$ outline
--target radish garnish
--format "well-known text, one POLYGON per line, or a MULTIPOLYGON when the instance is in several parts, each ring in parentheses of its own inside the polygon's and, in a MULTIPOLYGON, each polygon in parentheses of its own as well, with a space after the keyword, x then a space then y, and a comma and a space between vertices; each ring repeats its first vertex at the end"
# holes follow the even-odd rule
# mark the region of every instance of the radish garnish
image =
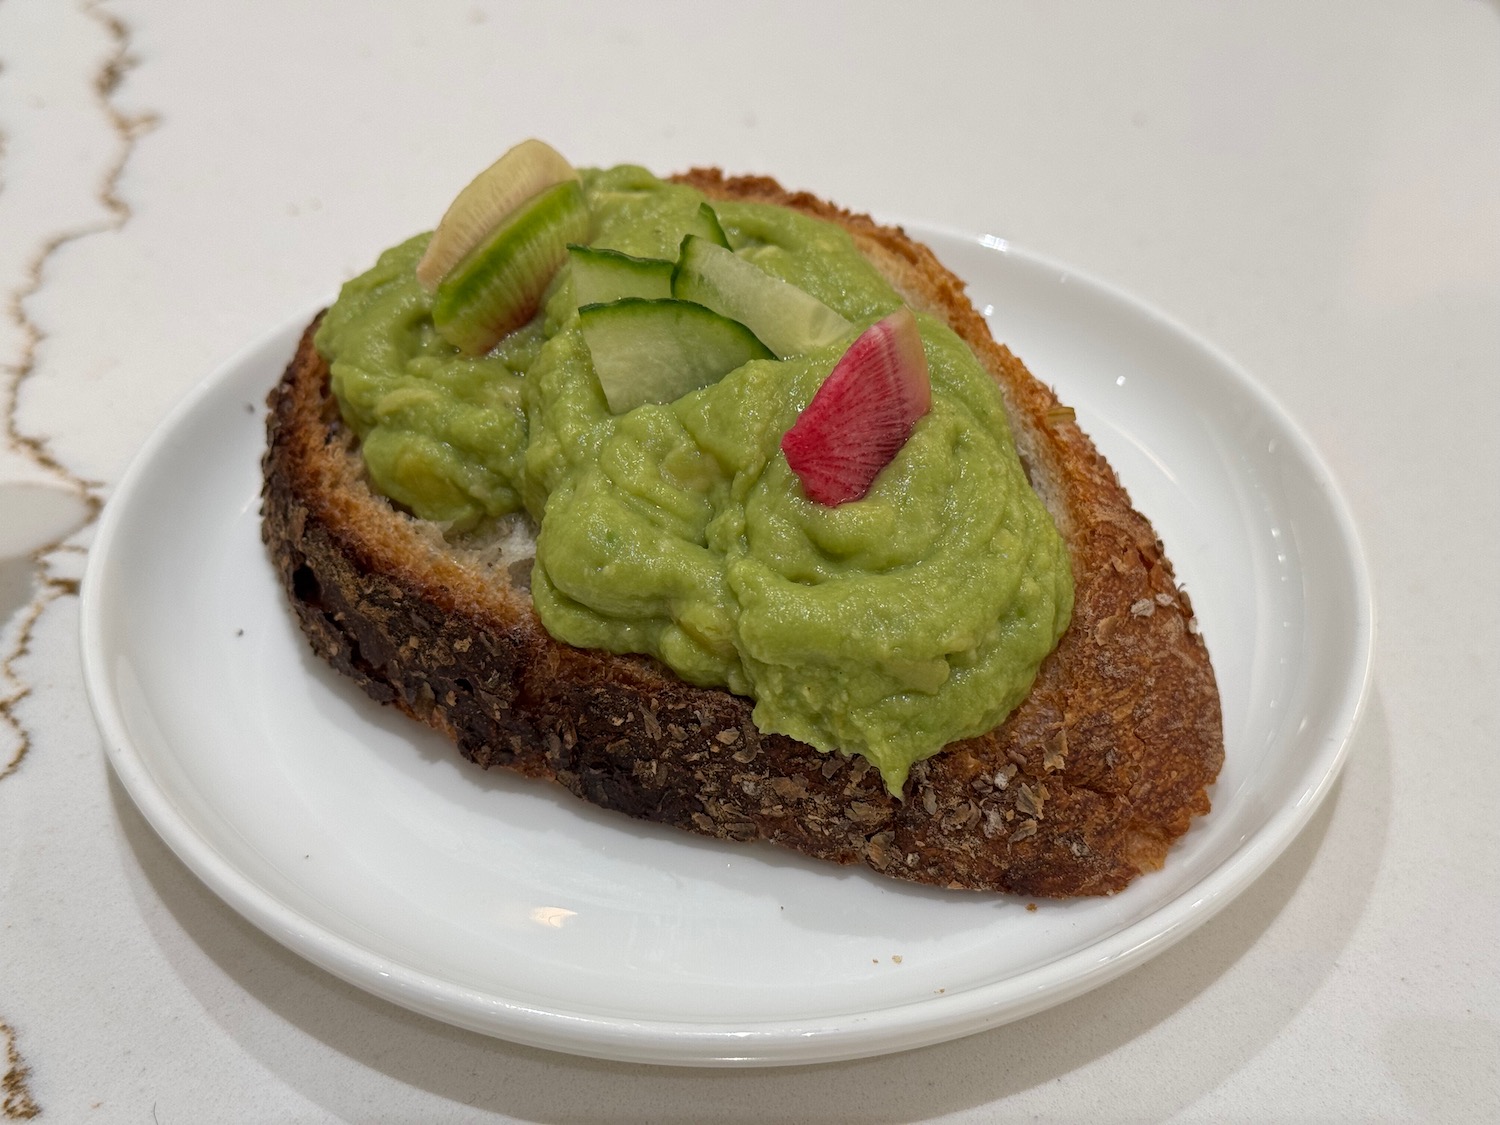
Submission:
POLYGON ((828 507, 865 497, 879 472, 894 459, 932 403, 926 358, 914 314, 904 306, 863 332, 843 355, 790 430, 782 437, 781 448, 809 498, 828 507))

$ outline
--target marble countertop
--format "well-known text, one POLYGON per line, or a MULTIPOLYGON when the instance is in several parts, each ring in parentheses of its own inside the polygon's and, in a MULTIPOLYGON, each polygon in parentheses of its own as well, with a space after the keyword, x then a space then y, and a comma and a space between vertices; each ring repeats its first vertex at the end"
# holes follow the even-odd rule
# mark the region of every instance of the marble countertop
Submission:
POLYGON ((938 18, 899 4, 587 5, 0 0, 0 615, 0 1062, 3 1117, 68 1121, 791 1120, 1492 1120, 1500 1115, 1500 821, 1494 816, 1500 633, 1500 11, 1494 2, 952 5, 938 18), (174 402, 229 354, 325 295, 392 241, 429 224, 473 171, 528 134, 546 138, 579 162, 762 171, 860 210, 997 235, 1111 281, 1206 337, 1252 372, 1315 441, 1351 503, 1374 577, 1379 621, 1373 688, 1343 776, 1303 834, 1249 890, 1207 925, 1142 968, 1047 1012, 973 1037, 885 1058, 778 1070, 684 1070, 575 1059, 462 1032, 361 993, 291 954, 218 901, 160 842, 109 770, 84 692, 78 657, 78 587, 97 515, 132 456, 174 402))

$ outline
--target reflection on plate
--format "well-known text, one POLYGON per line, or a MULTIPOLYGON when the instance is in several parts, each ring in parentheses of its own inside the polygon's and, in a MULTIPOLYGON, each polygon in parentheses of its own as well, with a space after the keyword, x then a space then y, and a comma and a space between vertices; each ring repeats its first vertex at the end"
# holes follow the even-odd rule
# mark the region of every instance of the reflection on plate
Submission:
POLYGON ((88 687, 115 770, 144 814, 181 859, 235 909, 290 948, 357 986, 444 1021, 528 1044, 615 1059, 696 1064, 813 1062, 875 1054, 946 1040, 1031 1014, 1098 985, 1169 946, 1223 907, 1279 854, 1311 815, 1341 767, 1365 683, 1372 635, 1368 582, 1349 518, 1319 460, 1282 412, 1230 362, 1177 326, 1108 287, 996 241, 916 229, 969 284, 995 331, 1071 404, 1162 537, 1199 614, 1223 691, 1227 755, 1210 816, 1197 822, 1159 871, 1110 899, 1041 904, 923 889, 761 848, 716 843, 596 810, 549 786, 473 769, 439 736, 374 704, 310 655, 278 590, 258 537, 262 400, 290 355, 303 321, 286 325, 221 369, 172 414, 127 473, 102 521, 83 591, 83 643, 88 687))

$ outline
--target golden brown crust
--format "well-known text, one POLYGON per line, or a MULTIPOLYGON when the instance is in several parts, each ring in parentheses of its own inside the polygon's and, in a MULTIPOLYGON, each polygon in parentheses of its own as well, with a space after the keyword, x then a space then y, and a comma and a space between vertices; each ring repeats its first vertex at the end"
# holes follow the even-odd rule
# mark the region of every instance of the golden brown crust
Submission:
POLYGON ((574 649, 552 639, 537 622, 524 587, 438 546, 420 525, 369 491, 328 389, 328 372, 308 333, 270 401, 262 534, 313 649, 371 694, 450 734, 470 760, 552 779, 598 805, 727 840, 765 839, 840 863, 863 862, 885 874, 928 884, 1046 896, 1113 893, 1141 872, 1159 867, 1168 848, 1209 805, 1206 791, 1223 763, 1219 700, 1208 656, 1159 541, 1065 407, 1007 349, 994 343, 958 280, 906 234, 759 177, 730 178, 702 168, 679 177, 714 198, 772 201, 841 224, 912 305, 945 318, 996 377, 1005 393, 1022 459, 1069 546, 1077 589, 1073 622, 1022 705, 993 733, 958 743, 913 769, 904 802, 891 798, 864 759, 825 755, 791 739, 757 732, 743 698, 681 683, 653 661, 574 649))

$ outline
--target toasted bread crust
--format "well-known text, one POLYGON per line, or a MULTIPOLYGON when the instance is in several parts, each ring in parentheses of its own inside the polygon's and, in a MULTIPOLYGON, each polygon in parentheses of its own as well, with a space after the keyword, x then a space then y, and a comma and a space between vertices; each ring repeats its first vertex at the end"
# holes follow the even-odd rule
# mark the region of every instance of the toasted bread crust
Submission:
POLYGON ((744 698, 684 684, 652 660, 576 649, 552 639, 536 620, 523 576, 492 571, 450 550, 367 487, 353 437, 342 425, 309 327, 286 374, 270 395, 262 536, 314 651, 377 698, 449 734, 469 760, 554 780, 595 804, 698 833, 741 841, 764 839, 838 863, 864 863, 886 875, 941 886, 1041 896, 1108 894, 1161 864, 1168 848, 1210 804, 1206 793, 1223 760, 1219 697, 1205 648, 1158 539, 1068 411, 1005 347, 996 344, 956 278, 906 234, 759 177, 730 178, 701 168, 678 178, 715 198, 775 202, 842 225, 912 306, 945 318, 1001 384, 1027 471, 1069 546, 1077 593, 1073 621, 1022 705, 994 732, 958 743, 913 768, 904 801, 892 798, 865 759, 824 754, 787 737, 759 733, 744 698))

